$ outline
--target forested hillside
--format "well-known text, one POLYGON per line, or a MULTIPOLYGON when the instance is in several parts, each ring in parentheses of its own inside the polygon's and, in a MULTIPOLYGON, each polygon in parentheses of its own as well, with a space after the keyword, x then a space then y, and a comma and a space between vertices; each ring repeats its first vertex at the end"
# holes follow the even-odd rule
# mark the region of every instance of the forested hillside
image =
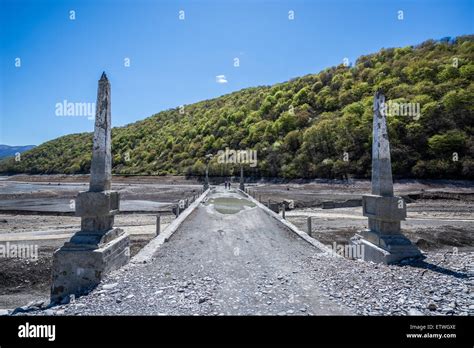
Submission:
MULTIPOLYGON (((379 53, 362 56, 352 65, 332 67, 317 74, 312 74, 271 86, 249 88, 213 99, 186 106, 161 112, 136 123, 113 129, 113 173, 162 175, 169 174, 203 175, 205 168, 205 156, 228 148, 238 150, 252 149, 258 152, 258 165, 254 168, 247 167, 246 172, 257 176, 295 178, 337 178, 345 176, 370 177, 372 114, 373 93, 381 89, 391 102, 420 104, 420 117, 388 116, 388 124, 394 174, 399 177, 436 178, 473 178, 474 168, 474 35, 436 41, 427 41, 415 47, 382 49, 379 53)), ((92 140, 91 133, 69 135, 47 142, 23 154, 19 163, 10 158, 0 163, 0 173, 88 173, 90 166, 92 140)), ((215 157, 210 166, 210 175, 229 174, 237 168, 227 164, 218 164, 215 157)))

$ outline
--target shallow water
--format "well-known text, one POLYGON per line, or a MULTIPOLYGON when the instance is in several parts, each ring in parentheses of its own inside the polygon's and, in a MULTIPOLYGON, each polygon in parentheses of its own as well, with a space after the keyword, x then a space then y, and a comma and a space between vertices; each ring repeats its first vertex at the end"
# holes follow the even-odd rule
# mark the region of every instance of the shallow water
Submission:
POLYGON ((216 198, 211 198, 204 204, 209 205, 213 205, 214 209, 220 213, 225 214, 235 214, 247 208, 252 208, 256 206, 254 203, 244 198, 224 197, 218 197, 216 198))

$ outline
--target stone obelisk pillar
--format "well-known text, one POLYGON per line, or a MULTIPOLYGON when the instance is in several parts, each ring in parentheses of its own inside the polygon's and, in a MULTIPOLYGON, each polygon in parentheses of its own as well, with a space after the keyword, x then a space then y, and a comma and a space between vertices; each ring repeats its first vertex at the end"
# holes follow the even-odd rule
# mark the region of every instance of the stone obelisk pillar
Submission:
POLYGON ((363 196, 363 215, 368 217, 368 229, 357 234, 350 240, 352 244, 364 246, 363 256, 365 260, 384 263, 395 263, 406 258, 420 257, 421 253, 415 245, 401 233, 401 221, 406 219, 406 205, 402 197, 394 196, 389 142, 387 128, 385 110, 385 97, 381 92, 377 92, 374 97, 373 112, 374 110, 373 127, 372 164, 372 194, 363 196))
POLYGON ((119 210, 119 193, 111 190, 111 165, 112 161, 111 148, 111 93, 110 84, 104 72, 99 81, 93 142, 90 182, 89 191, 80 192, 76 199, 76 216, 81 216, 81 230, 74 235, 69 242, 55 252, 53 258, 51 297, 53 303, 61 302, 70 295, 80 296, 94 288, 108 272, 119 268, 128 262, 130 257, 129 236, 120 229, 114 227, 114 216, 119 210))
POLYGON ((241 166, 240 169, 240 183, 239 188, 241 191, 245 191, 244 179, 243 166, 241 166))
POLYGON ((90 182, 90 187, 89 191, 98 192, 110 190, 111 180, 111 93, 110 84, 104 72, 99 81, 96 110, 96 115, 93 142, 90 182))

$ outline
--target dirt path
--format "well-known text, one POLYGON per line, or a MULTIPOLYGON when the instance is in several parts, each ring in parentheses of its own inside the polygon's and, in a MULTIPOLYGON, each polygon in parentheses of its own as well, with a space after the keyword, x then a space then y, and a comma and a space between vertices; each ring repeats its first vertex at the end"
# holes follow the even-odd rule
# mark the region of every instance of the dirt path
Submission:
POLYGON ((351 314, 351 311, 338 305, 320 292, 318 285, 313 279, 309 261, 318 257, 319 251, 282 226, 262 210, 239 194, 218 189, 208 197, 208 201, 198 207, 171 238, 157 252, 153 263, 143 266, 131 267, 116 274, 106 281, 114 290, 110 292, 97 290, 88 296, 82 297, 70 308, 77 314, 193 314, 216 315, 249 314, 298 315, 311 314, 322 315, 351 314), (85 303, 77 313, 77 303, 85 303))

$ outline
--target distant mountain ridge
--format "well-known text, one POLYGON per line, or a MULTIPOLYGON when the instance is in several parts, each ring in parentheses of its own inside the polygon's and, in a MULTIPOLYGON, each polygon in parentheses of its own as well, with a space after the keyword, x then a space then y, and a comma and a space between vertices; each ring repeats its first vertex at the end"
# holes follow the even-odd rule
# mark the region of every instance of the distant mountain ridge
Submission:
POLYGON ((36 147, 36 145, 15 146, 11 146, 2 144, 0 144, 0 159, 7 158, 5 157, 15 156, 16 153, 22 153, 26 151, 30 150, 36 147))
MULTIPOLYGON (((223 151, 255 151, 256 166, 244 165, 245 174, 255 177, 310 178, 369 178, 371 169, 371 146, 374 92, 382 90, 387 100, 387 120, 394 177, 440 179, 474 179, 474 35, 460 37, 426 41, 418 45, 395 48, 383 48, 378 52, 361 56, 352 64, 342 64, 271 86, 251 87, 212 99, 163 111, 132 124, 112 129, 113 172, 117 174, 174 175, 204 175, 206 168, 206 155, 215 155, 209 166, 209 174, 218 176, 239 174, 240 162, 220 163, 218 154, 223 151)), ((22 160, 16 162, 11 158, 0 161, 0 173, 64 174, 89 173, 91 160, 92 132, 68 135, 46 142, 22 155, 22 160)))

